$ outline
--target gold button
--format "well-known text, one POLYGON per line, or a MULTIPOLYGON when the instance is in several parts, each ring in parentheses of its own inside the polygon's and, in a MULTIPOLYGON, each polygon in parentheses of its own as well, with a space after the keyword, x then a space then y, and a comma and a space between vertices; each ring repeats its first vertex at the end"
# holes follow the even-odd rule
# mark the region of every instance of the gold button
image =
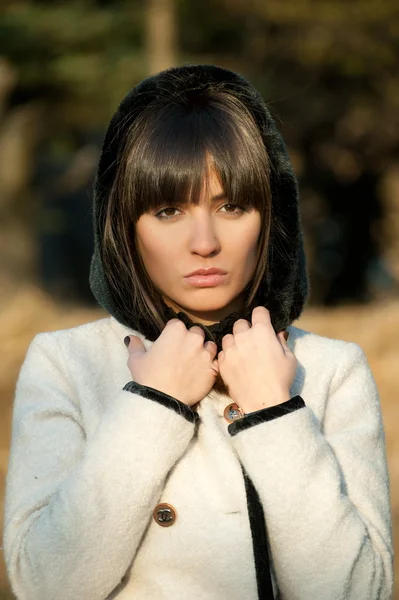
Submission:
POLYGON ((224 416, 226 420, 230 423, 244 416, 239 406, 235 403, 232 403, 227 406, 226 407, 224 411, 224 416))
POLYGON ((174 524, 177 517, 176 509, 171 505, 167 503, 161 503, 156 506, 153 512, 153 517, 158 524, 163 527, 168 527, 174 524))

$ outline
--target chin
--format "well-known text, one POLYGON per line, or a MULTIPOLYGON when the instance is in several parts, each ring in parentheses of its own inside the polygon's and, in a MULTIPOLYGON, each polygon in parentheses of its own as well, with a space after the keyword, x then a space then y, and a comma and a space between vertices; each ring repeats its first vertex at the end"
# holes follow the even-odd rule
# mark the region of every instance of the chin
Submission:
POLYGON ((221 310, 231 303, 235 298, 235 296, 231 297, 222 297, 219 295, 213 293, 213 297, 211 293, 209 294, 203 294, 203 298, 196 298, 195 301, 191 298, 189 299, 185 298, 177 299, 172 300, 175 302, 185 310, 196 312, 213 312, 221 310))

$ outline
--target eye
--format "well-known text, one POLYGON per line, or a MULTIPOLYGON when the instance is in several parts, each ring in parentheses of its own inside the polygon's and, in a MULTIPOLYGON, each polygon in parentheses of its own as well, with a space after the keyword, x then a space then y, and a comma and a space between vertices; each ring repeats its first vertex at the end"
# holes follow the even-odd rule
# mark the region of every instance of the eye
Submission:
POLYGON ((155 213, 155 216, 162 220, 167 220, 172 218, 177 215, 171 214, 173 215, 162 215, 162 213, 164 213, 167 211, 173 211, 180 210, 176 207, 170 206, 169 207, 165 207, 165 208, 155 213))
POLYGON ((228 207, 232 207, 237 210, 233 211, 227 211, 228 214, 239 215, 243 213, 244 212, 244 208, 238 205, 234 204, 226 204, 221 207, 222 208, 228 207))
MULTIPOLYGON (((168 210, 169 212, 178 211, 179 209, 178 207, 168 206, 159 211, 154 214, 154 216, 161 220, 168 220, 178 215, 174 214, 166 214, 168 210)), ((245 210, 244 208, 238 205, 234 204, 224 204, 219 210, 227 207, 235 209, 231 210, 223 211, 227 214, 235 216, 240 216, 245 210)))

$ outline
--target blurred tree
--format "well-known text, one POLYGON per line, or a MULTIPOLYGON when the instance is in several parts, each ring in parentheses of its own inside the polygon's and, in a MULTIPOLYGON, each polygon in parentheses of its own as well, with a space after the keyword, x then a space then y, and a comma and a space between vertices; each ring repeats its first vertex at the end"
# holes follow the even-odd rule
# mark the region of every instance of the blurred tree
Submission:
POLYGON ((313 300, 333 303, 342 297, 358 299, 367 297, 368 278, 376 270, 367 268, 381 253, 378 230, 383 214, 377 198, 381 175, 398 154, 399 126, 399 26, 397 0, 279 0, 202 0, 196 3, 185 0, 12 0, 3 0, 0 27, 0 51, 15 68, 18 79, 3 105, 5 132, 14 110, 32 103, 43 108, 37 119, 43 115, 42 148, 54 164, 69 164, 78 147, 72 131, 102 130, 119 101, 130 87, 149 73, 179 61, 176 57, 177 47, 183 61, 216 63, 241 71, 261 90, 273 110, 282 116, 281 126, 295 161, 301 181, 304 220, 315 258, 313 272, 313 300), (361 260, 353 262, 353 255, 361 246, 361 260), (354 270, 359 271, 359 278, 350 277, 354 270))
POLYGON ((92 240, 90 213, 90 194, 94 171, 91 167, 84 177, 79 176, 84 172, 83 159, 91 149, 98 153, 98 139, 94 146, 88 142, 81 143, 78 138, 88 138, 95 129, 102 130, 115 106, 128 89, 146 74, 147 66, 144 57, 142 26, 144 8, 140 2, 95 2, 88 0, 69 2, 3 2, 0 26, 0 53, 7 57, 2 64, 13 65, 15 73, 12 84, 5 89, 6 70, 0 68, 0 97, 3 119, 0 135, 0 198, 3 217, 0 234, 1 268, 19 279, 40 277, 46 288, 65 298, 90 298, 87 282, 92 240), (36 201, 32 195, 34 180, 36 201), (10 245, 10 236, 17 242, 10 245))
POLYGON ((97 2, 93 0, 73 0, 69 2, 49 2, 27 0, 5 3, 0 24, 0 55, 4 54, 18 68, 19 76, 18 92, 33 93, 45 98, 54 123, 63 123, 68 126, 93 126, 105 121, 126 90, 146 74, 147 70, 143 40, 143 15, 146 8, 141 1, 115 0, 111 2, 97 2))

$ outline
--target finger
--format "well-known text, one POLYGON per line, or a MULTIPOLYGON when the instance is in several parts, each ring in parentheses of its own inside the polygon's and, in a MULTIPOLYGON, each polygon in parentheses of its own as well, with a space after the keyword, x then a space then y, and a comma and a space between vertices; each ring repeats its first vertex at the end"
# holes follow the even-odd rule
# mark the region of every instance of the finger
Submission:
POLYGON ((233 328, 233 335, 235 335, 240 332, 246 331, 251 328, 250 324, 247 320, 243 319, 239 319, 234 323, 233 328))
POLYGON ((171 318, 173 319, 169 319, 166 324, 165 327, 169 325, 175 325, 179 323, 182 323, 184 326, 184 324, 180 319, 176 318, 171 318))
POLYGON ((204 343, 204 347, 210 354, 213 359, 216 355, 217 351, 217 344, 212 341, 208 341, 204 343))
MULTIPOLYGON (((177 336, 181 337, 187 333, 187 327, 180 319, 174 318, 168 320, 162 332, 162 335, 157 339, 168 340, 173 339, 177 336)), ((168 344, 168 341, 164 342, 168 344)))
POLYGON ((234 346, 234 336, 231 334, 226 334, 222 339, 222 346, 224 353, 230 347, 234 346))
POLYGON ((190 327, 188 331, 197 335, 203 336, 202 337, 204 340, 205 338, 205 334, 204 330, 200 327, 195 325, 195 326, 190 327))
POLYGON ((252 325, 259 323, 271 326, 271 322, 270 313, 268 309, 262 306, 258 306, 253 309, 252 314, 252 325))
POLYGON ((124 340, 126 346, 127 344, 129 355, 138 353, 143 355, 146 351, 146 349, 142 340, 138 337, 134 335, 128 335, 124 340))

